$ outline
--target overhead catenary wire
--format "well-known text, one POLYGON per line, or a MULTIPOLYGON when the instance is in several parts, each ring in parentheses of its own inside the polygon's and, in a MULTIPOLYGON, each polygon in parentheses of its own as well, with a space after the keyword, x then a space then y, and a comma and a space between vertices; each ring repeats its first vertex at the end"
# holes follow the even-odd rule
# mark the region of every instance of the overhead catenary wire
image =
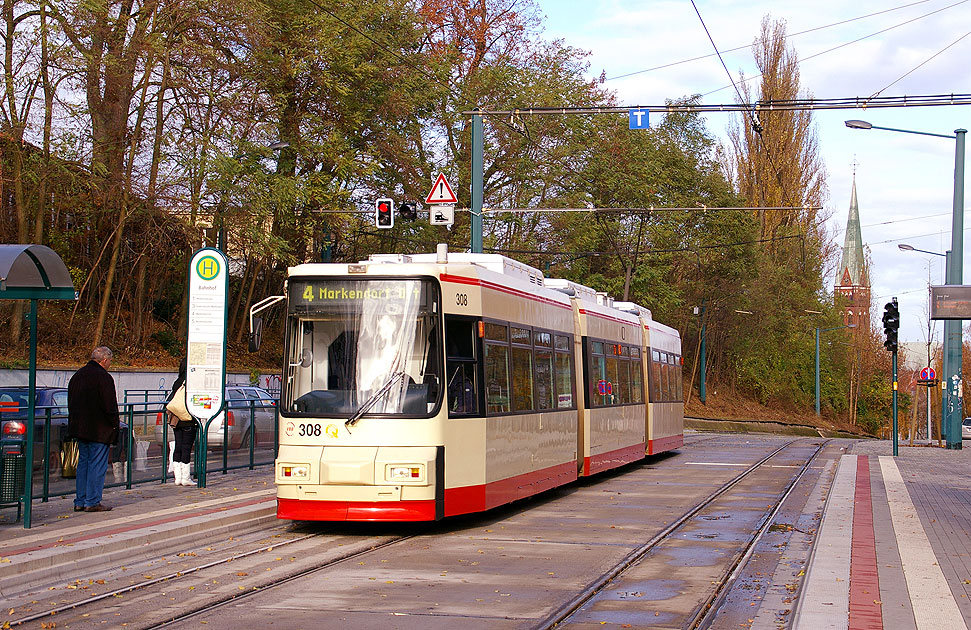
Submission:
MULTIPOLYGON (((820 210, 823 206, 802 206, 790 207, 786 206, 774 207, 720 207, 704 206, 682 207, 652 207, 572 208, 482 208, 482 214, 514 213, 560 213, 567 212, 606 213, 627 213, 634 214, 648 212, 684 212, 707 211, 773 211, 812 210, 820 210)), ((457 209, 457 211, 471 211, 468 209, 457 209)))
MULTIPOLYGON (((839 26, 872 17, 926 3, 932 0, 918 0, 918 1, 836 22, 792 33, 786 36, 787 41, 791 38, 839 26)), ((715 56, 715 52, 691 58, 665 64, 645 69, 605 78, 604 81, 611 81, 671 67, 705 59, 715 56)), ((723 53, 740 51, 750 48, 751 44, 747 44, 722 50, 723 53)), ((962 0, 941 10, 950 8, 969 0, 962 0)), ((937 12, 936 11, 920 17, 925 17, 937 12)))
POLYGON ((765 100, 746 103, 701 104, 671 103, 660 105, 640 105, 609 107, 582 106, 565 107, 528 106, 510 110, 492 110, 462 111, 463 115, 499 116, 566 115, 628 114, 634 110, 647 110, 653 113, 729 113, 749 110, 768 111, 865 109, 971 105, 971 93, 951 93, 946 94, 892 96, 871 98, 858 96, 817 99, 811 98, 776 100, 765 100))
MULTIPOLYGON (((794 239, 804 239, 804 234, 789 235, 750 240, 689 247, 639 250, 641 254, 673 253, 694 251, 704 249, 716 249, 794 239)), ((554 256, 575 256, 579 257, 590 256, 612 256, 617 253, 613 251, 588 251, 584 252, 578 251, 534 250, 493 247, 487 247, 486 250, 497 253, 528 254, 554 256)))
MULTIPOLYGON (((799 60, 798 64, 843 48, 859 42, 909 24, 929 16, 949 9, 969 1, 967 0, 959 0, 959 1, 947 6, 895 25, 861 37, 856 39, 810 55, 799 60)), ((703 94, 702 96, 707 96, 726 89, 733 86, 723 86, 719 88, 703 94)), ((760 78, 763 74, 757 74, 742 81, 745 82, 751 81, 760 78)))
POLYGON ((873 94, 870 98, 877 96, 917 70, 958 43, 969 35, 971 35, 971 31, 969 31, 950 44, 946 46, 942 49, 907 72, 902 75, 886 86, 873 94))
MULTIPOLYGON (((748 118, 753 131, 764 151, 770 166, 776 177, 783 203, 787 203, 788 191, 782 176, 781 170, 776 163, 775 157, 772 152, 763 135, 763 126, 757 115, 757 110, 745 110, 743 115, 748 118)), ((719 60, 734 88, 739 102, 745 101, 736 82, 728 69, 723 57, 719 51, 711 34, 694 0, 690 1, 717 55, 719 60)))

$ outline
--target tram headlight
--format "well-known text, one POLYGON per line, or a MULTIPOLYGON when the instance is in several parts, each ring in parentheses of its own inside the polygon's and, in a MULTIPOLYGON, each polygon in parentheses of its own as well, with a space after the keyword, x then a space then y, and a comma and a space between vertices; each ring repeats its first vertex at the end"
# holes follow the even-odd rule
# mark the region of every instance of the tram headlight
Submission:
POLYGON ((300 464, 294 465, 288 464, 280 465, 280 476, 285 479, 304 480, 309 479, 310 470, 310 466, 305 464, 300 464))
POLYGON ((388 465, 386 468, 386 480, 392 482, 420 482, 425 480, 425 467, 421 464, 404 464, 402 465, 388 465))

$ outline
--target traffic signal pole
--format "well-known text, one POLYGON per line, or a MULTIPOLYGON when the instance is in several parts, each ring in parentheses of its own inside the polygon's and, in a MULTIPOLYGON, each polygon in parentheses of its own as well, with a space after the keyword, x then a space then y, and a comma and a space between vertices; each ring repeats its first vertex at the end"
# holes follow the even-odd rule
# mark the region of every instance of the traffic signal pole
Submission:
POLYGON ((900 318, 897 298, 893 297, 890 303, 886 304, 882 320, 886 337, 884 348, 892 353, 892 422, 893 444, 893 456, 898 456, 898 334, 900 318))
POLYGON ((892 419, 893 441, 893 456, 898 456, 898 353, 895 349, 892 353, 892 419))

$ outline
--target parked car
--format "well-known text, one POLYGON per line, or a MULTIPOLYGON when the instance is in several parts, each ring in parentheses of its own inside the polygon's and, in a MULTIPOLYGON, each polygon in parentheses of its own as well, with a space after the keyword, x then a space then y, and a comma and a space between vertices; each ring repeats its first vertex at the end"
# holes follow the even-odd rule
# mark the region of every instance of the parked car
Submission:
MULTIPOLYGON (((68 411, 68 397, 67 388, 59 387, 35 387, 34 436, 35 462, 39 462, 43 454, 43 448, 48 412, 50 416, 50 450, 48 460, 48 470, 55 471, 60 469, 62 458, 62 444, 67 437, 68 411)), ((20 386, 0 387, 0 436, 6 441, 24 440, 27 432, 28 387, 20 386)), ((122 420, 120 424, 120 436, 119 445, 112 450, 113 461, 119 461, 124 458, 128 441, 128 424, 122 420)))
POLYGON ((962 439, 971 439, 971 418, 964 418, 962 425, 962 439))
MULTIPOLYGON (((272 444, 275 437, 276 409, 276 400, 271 394, 262 388, 251 386, 226 386, 227 409, 217 415, 209 425, 208 436, 208 448, 215 450, 222 449, 224 440, 224 420, 228 426, 229 449, 248 448, 251 414, 255 422, 254 444, 272 444)), ((166 413, 159 412, 156 418, 155 441, 159 443, 163 441, 163 424, 166 420, 166 413)), ((171 427, 168 431, 169 441, 174 439, 171 427)))

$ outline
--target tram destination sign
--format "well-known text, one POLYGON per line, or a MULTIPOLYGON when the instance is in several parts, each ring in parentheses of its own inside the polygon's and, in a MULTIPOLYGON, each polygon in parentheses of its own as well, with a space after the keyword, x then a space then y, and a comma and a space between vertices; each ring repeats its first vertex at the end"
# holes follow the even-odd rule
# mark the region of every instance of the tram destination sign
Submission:
POLYGON ((952 319, 957 320, 971 320, 971 285, 942 285, 930 287, 930 316, 932 320, 952 319))
POLYGON ((400 303, 413 298, 420 299, 422 286, 417 280, 397 280, 344 281, 331 279, 290 280, 289 289, 289 297, 290 312, 298 312, 309 306, 326 306, 332 308, 359 308, 360 303, 373 302, 400 303))

